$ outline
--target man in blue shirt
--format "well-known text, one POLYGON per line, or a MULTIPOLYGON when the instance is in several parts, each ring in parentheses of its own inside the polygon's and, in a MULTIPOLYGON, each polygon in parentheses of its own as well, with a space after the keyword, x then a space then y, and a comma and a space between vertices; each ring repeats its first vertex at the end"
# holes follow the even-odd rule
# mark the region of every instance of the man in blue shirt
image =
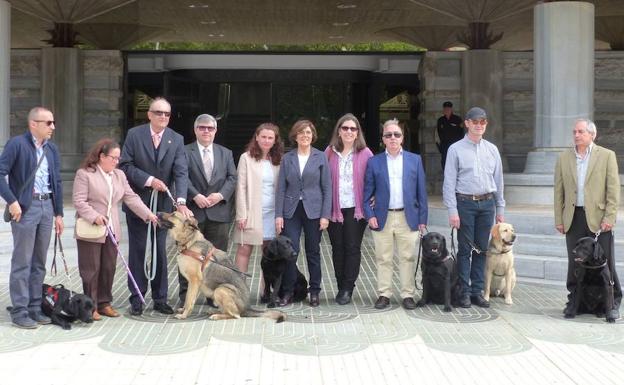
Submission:
POLYGON ((488 122, 486 112, 478 107, 473 107, 467 112, 464 123, 467 129, 466 136, 449 147, 444 175, 443 194, 443 201, 448 210, 450 226, 458 230, 458 270, 462 285, 462 296, 460 306, 466 308, 471 307, 471 303, 481 307, 489 307, 489 302, 483 298, 485 258, 491 228, 495 217, 497 223, 504 222, 503 174, 501 158, 496 146, 483 138, 488 122))
POLYGON ((44 107, 35 107, 28 114, 29 132, 12 138, 8 141, 0 158, 0 194, 9 206, 14 247, 11 262, 9 288, 12 305, 10 312, 13 325, 22 328, 35 329, 41 324, 48 324, 52 321, 41 312, 42 286, 46 272, 45 265, 53 221, 56 233, 60 235, 63 230, 62 183, 60 173, 60 156, 57 147, 49 141, 55 129, 53 113, 44 107), (30 177, 35 172, 34 178, 30 177))

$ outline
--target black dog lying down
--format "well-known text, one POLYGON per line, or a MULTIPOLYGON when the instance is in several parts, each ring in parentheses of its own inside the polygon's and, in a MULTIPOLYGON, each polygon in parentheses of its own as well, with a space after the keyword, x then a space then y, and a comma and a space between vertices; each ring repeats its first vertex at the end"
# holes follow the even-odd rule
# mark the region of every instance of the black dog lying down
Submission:
POLYGON ((70 330, 72 322, 78 320, 87 323, 93 323, 94 302, 88 295, 76 293, 67 289, 62 285, 51 286, 43 283, 42 311, 45 315, 51 318, 53 324, 59 325, 66 330, 70 330))
MULTIPOLYGON (((263 303, 268 303, 267 307, 271 308, 276 306, 280 292, 282 281, 288 262, 296 260, 297 254, 294 250, 291 240, 287 237, 279 235, 271 241, 263 251, 261 262, 261 266, 265 284, 264 291, 260 301, 263 303)), ((304 300, 308 293, 308 283, 302 273, 297 269, 297 280, 295 286, 293 298, 293 302, 299 302, 304 300)))
POLYGON ((607 322, 614 323, 617 318, 618 311, 614 307, 614 288, 613 275, 611 271, 604 251, 598 242, 591 237, 584 237, 578 240, 573 251, 575 263, 575 275, 577 279, 576 293, 575 293, 573 305, 567 308, 564 314, 565 318, 573 318, 578 314, 594 314, 599 317, 605 316, 607 322))
POLYGON ((417 306, 421 307, 431 303, 444 305, 443 311, 448 312, 453 311, 451 306, 457 304, 461 295, 461 289, 455 259, 448 252, 444 236, 436 232, 431 232, 424 235, 421 240, 422 246, 422 260, 421 264, 422 272, 422 284, 423 290, 421 299, 417 302, 417 306))

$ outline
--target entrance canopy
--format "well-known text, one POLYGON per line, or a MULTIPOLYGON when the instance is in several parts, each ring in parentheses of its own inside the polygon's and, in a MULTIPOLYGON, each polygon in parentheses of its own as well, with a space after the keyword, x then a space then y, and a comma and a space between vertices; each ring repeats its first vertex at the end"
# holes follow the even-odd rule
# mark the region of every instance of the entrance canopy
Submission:
MULTIPOLYGON (((391 41, 407 42, 431 50, 441 50, 456 46, 510 50, 531 50, 533 45, 533 6, 544 1, 528 0, 293 0, 61 0, 52 1, 30 0, 8 0, 12 7, 11 28, 11 48, 33 48, 49 45, 44 41, 62 38, 90 44, 99 49, 128 49, 136 44, 150 41, 169 42, 211 42, 277 44, 353 43, 391 41)), ((620 0, 592 0, 595 5, 597 49, 620 48, 624 45, 624 3, 620 0)))

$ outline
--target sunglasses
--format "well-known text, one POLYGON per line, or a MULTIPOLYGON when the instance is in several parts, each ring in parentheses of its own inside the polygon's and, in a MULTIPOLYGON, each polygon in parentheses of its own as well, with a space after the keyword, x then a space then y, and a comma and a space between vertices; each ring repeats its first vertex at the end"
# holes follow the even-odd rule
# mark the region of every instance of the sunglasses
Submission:
POLYGON ((393 135, 396 138, 400 138, 402 137, 402 133, 397 131, 393 132, 388 132, 383 134, 383 138, 389 139, 390 137, 391 139, 393 135))
POLYGON ((479 124, 482 125, 486 125, 487 123, 487 119, 470 119, 471 123, 475 125, 479 124))
POLYGON ((154 111, 150 110, 151 113, 157 116, 159 116, 170 117, 171 113, 170 111, 162 111, 156 110, 154 111))
POLYGON ((346 132, 350 130, 352 132, 357 132, 358 130, 358 128, 356 127, 345 126, 341 126, 340 129, 345 132, 346 132))
POLYGON ((55 121, 53 120, 33 120, 36 122, 40 123, 44 123, 47 125, 45 126, 50 126, 55 124, 55 121))
POLYGON ((119 156, 105 155, 105 157, 107 157, 114 161, 114 162, 118 162, 120 161, 120 157, 119 156))
POLYGON ((212 126, 206 126, 200 125, 195 128, 201 132, 211 132, 216 130, 216 127, 212 126))

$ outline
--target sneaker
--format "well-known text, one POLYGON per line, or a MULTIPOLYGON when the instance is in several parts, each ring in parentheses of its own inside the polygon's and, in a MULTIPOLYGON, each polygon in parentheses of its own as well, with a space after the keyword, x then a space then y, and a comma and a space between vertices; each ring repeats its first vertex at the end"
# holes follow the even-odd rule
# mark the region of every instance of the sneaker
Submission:
POLYGON ((51 318, 47 317, 42 311, 38 311, 36 312, 29 312, 29 317, 36 322, 41 325, 51 324, 51 318))
POLYGON ((12 320, 12 322, 13 326, 24 329, 37 329, 40 325, 35 321, 29 317, 23 317, 16 319, 12 320))

